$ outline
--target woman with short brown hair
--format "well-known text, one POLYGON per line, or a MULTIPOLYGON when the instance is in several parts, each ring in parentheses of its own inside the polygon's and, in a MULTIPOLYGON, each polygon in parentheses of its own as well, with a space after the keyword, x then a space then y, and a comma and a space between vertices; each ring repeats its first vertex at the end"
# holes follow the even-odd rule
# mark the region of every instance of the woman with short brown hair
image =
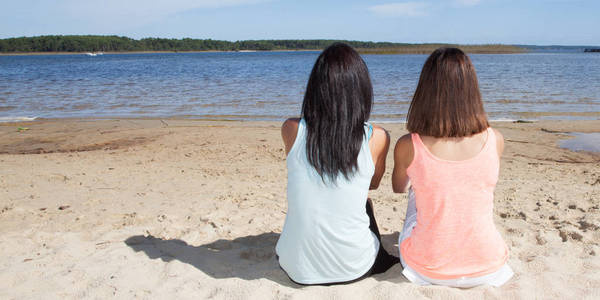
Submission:
POLYGON ((458 48, 440 48, 433 52, 425 63, 407 117, 407 128, 410 133, 399 139, 394 150, 395 163, 392 178, 394 192, 409 192, 408 206, 404 227, 399 239, 400 257, 404 269, 403 274, 411 281, 418 284, 435 284, 459 287, 468 287, 484 284, 500 286, 510 279, 514 273, 507 264, 508 249, 493 222, 493 207, 494 189, 498 179, 499 161, 504 146, 502 134, 490 127, 483 107, 475 70, 468 56, 458 48))

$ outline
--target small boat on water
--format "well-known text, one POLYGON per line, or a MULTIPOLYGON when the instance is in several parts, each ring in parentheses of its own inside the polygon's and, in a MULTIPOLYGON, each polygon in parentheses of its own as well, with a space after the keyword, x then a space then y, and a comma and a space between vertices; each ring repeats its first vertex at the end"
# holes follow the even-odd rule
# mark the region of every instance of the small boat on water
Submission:
POLYGON ((85 53, 85 55, 90 56, 104 55, 103 54, 103 52, 87 52, 89 53, 85 53))

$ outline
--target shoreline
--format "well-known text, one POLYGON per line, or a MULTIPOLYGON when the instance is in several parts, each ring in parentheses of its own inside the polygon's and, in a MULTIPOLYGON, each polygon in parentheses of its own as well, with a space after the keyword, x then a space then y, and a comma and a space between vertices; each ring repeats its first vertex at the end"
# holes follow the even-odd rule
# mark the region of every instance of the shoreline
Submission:
MULTIPOLYGON (((275 117, 277 116, 249 116, 227 115, 187 116, 117 116, 83 117, 37 117, 15 116, 0 116, 0 126, 9 123, 21 124, 25 122, 52 121, 59 121, 63 120, 68 121, 76 120, 87 121, 118 120, 159 120, 204 121, 243 122, 282 122, 289 118, 295 118, 299 117, 298 115, 275 117)), ((504 117, 494 118, 488 117, 489 122, 501 122, 528 123, 552 121, 591 121, 600 120, 598 116, 600 112, 520 112, 518 117, 504 117)), ((368 122, 388 124, 406 124, 405 115, 397 118, 386 117, 376 115, 372 115, 368 122)))

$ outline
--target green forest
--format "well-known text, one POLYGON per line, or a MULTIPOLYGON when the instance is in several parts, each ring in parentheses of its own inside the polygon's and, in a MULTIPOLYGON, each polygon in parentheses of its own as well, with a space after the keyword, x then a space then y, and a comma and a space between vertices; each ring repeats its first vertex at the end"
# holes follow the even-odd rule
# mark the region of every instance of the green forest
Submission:
MULTIPOLYGON (((255 50, 259 51, 280 50, 320 50, 335 42, 344 42, 364 53, 380 54, 407 53, 427 53, 440 46, 461 46, 459 45, 437 44, 416 44, 381 42, 350 41, 342 40, 259 40, 229 41, 206 39, 189 39, 144 38, 138 40, 126 37, 114 36, 80 35, 47 35, 49 36, 24 37, 0 39, 0 53, 61 52, 129 52, 152 51, 232 51, 255 50)), ((506 53, 522 52, 526 50, 517 46, 505 45, 470 45, 465 46, 468 52, 477 53, 506 53)))

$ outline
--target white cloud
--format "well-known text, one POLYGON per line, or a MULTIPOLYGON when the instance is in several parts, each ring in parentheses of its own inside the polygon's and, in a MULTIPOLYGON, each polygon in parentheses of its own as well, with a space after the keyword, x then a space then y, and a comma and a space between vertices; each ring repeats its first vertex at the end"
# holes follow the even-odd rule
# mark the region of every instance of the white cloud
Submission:
POLYGON ((469 6, 473 6, 478 4, 482 1, 480 0, 456 0, 456 3, 460 5, 469 6))
POLYGON ((422 16, 427 15, 427 9, 429 8, 429 4, 422 2, 404 2, 402 3, 393 3, 377 5, 369 7, 369 11, 370 11, 378 15, 390 17, 409 16, 422 16))

